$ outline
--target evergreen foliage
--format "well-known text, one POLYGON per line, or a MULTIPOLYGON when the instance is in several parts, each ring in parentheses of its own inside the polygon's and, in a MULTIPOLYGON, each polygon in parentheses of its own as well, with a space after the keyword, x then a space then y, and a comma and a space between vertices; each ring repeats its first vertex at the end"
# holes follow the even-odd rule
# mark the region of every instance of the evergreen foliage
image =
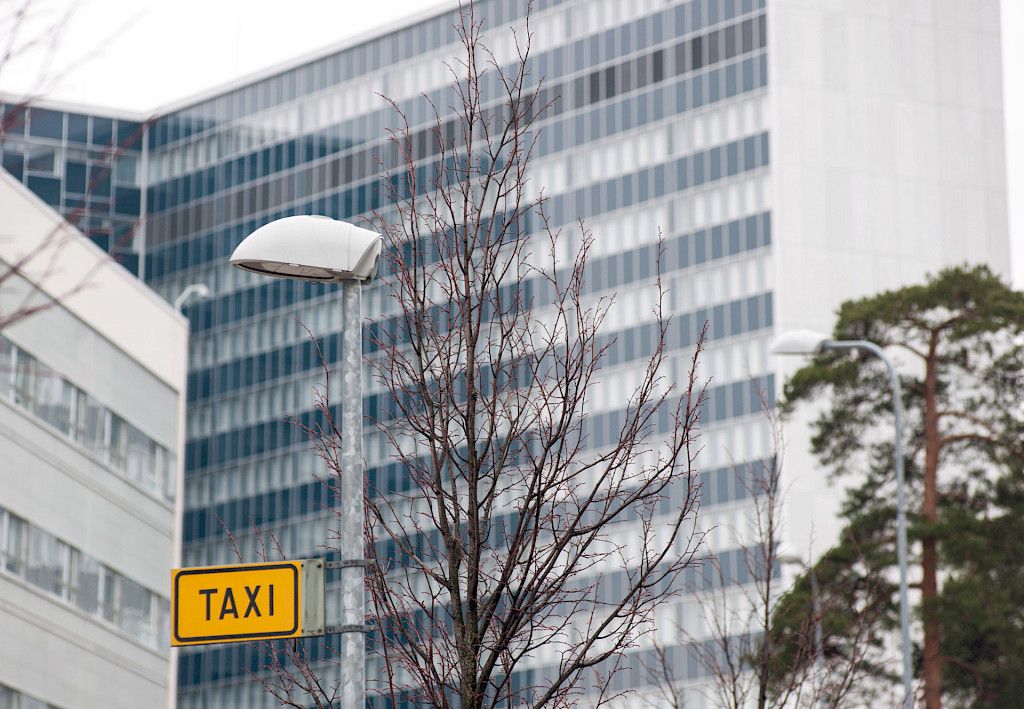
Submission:
MULTIPOLYGON (((1024 529, 1024 293, 1013 291, 985 266, 948 268, 923 283, 842 304, 833 335, 836 340, 869 340, 889 349, 899 365, 904 395, 906 464, 912 588, 920 589, 916 636, 925 638, 914 654, 927 708, 938 709, 943 697, 968 706, 1012 706, 1024 695, 1024 529)), ((850 603, 824 606, 825 653, 851 653, 850 643, 878 643, 896 624, 896 586, 881 579, 895 579, 895 477, 893 467, 891 393, 882 363, 867 354, 832 352, 819 356, 797 372, 786 385, 783 410, 787 412, 812 400, 830 402, 813 424, 812 450, 836 483, 848 485, 841 510, 845 526, 840 543, 817 560, 815 569, 824 592, 845 594, 850 603), (862 603, 882 608, 868 637, 852 638, 848 620, 862 603)), ((806 608, 807 578, 802 578, 777 609, 775 627, 780 640, 794 633, 806 608)), ((892 662, 864 667, 876 676, 897 681, 899 672, 892 662)), ((794 668, 779 666, 780 678, 794 668)))

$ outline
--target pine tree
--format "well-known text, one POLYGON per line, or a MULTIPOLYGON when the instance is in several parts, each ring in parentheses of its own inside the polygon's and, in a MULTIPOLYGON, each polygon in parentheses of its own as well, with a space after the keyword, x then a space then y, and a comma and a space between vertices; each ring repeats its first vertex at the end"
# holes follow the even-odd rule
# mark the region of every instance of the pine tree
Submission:
MULTIPOLYGON (((920 284, 842 304, 833 338, 870 340, 901 354, 906 424, 906 467, 910 502, 911 580, 920 592, 923 635, 919 666, 927 709, 940 709, 944 691, 981 705, 1004 706, 997 697, 1020 697, 1004 688, 1021 686, 1018 668, 1024 666, 1021 577, 1024 558, 1023 489, 1020 482, 1024 445, 1024 293, 1013 291, 985 266, 950 268, 920 284)), ((812 450, 836 478, 856 481, 846 492, 842 513, 846 525, 841 546, 855 539, 862 557, 881 571, 895 565, 895 481, 892 460, 891 392, 877 358, 828 352, 797 372, 785 387, 786 410, 808 400, 827 397, 831 404, 814 423, 812 450)), ((848 583, 862 571, 829 563, 818 569, 822 584, 848 583)), ((882 614, 879 624, 892 623, 891 614, 882 614)), ((841 630, 840 618, 825 623, 841 630)), ((844 556, 832 551, 825 559, 844 556)), ((841 647, 841 632, 833 639, 841 647)))

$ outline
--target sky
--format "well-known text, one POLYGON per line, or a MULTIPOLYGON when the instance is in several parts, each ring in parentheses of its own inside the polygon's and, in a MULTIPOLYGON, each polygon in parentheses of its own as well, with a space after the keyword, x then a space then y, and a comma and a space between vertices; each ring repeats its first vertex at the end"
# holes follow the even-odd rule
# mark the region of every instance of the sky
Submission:
MULTIPOLYGON (((11 19, 23 5, 30 8, 30 20, 21 26, 20 42, 36 37, 56 38, 52 45, 43 42, 16 53, 22 60, 0 61, 0 92, 40 94, 52 99, 146 113, 268 67, 436 8, 452 6, 451 0, 45 0, 0 0, 0 58, 11 34, 11 19), (48 31, 60 26, 59 33, 48 31)), ((1016 288, 1024 288, 1024 0, 1000 0, 1003 31, 1003 62, 1008 184, 1013 279, 1016 288)))

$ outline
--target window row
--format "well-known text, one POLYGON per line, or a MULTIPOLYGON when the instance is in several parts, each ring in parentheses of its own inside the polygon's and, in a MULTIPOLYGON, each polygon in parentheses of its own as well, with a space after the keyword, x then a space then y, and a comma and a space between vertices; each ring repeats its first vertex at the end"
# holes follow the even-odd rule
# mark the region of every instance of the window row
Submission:
MULTIPOLYGON (((194 364, 189 376, 189 401, 194 402, 234 389, 250 387, 276 378, 290 376, 301 369, 318 368, 319 358, 309 339, 294 322, 294 313, 287 313, 242 326, 260 332, 256 342, 262 345, 248 350, 251 354, 246 357, 233 341, 240 338, 237 329, 230 335, 201 334, 204 339, 225 338, 215 346, 239 353, 237 360, 219 356, 220 364, 209 368, 194 364), (265 349, 269 343, 280 343, 276 349, 265 349), (287 338, 286 328, 296 336, 287 338)), ((665 237, 662 265, 663 274, 765 247, 771 243, 770 213, 764 212, 686 234, 665 237)), ((592 259, 588 265, 586 290, 593 293, 622 288, 653 278, 658 255, 656 245, 648 244, 637 249, 592 259)), ((334 326, 314 330, 314 334, 323 340, 322 351, 329 364, 340 351, 340 304, 334 301, 320 302, 318 309, 330 311, 333 316, 303 320, 308 323, 320 322, 334 326)), ((400 337, 402 330, 400 317, 380 317, 373 325, 364 328, 364 352, 371 353, 377 349, 374 340, 400 337)), ((241 292, 231 295, 240 311, 252 314, 266 312, 272 300, 266 297, 267 289, 278 287, 271 282, 250 293, 241 292), (256 296, 255 302, 247 303, 248 296, 256 296)), ((553 295, 542 278, 532 278, 507 288, 522 291, 525 298, 536 303, 552 302, 553 295)), ((367 312, 380 312, 368 307, 367 312)))
POLYGON ((246 495, 256 495, 292 487, 308 482, 318 475, 322 477, 324 466, 318 457, 310 454, 310 449, 306 446, 262 456, 250 462, 232 464, 224 467, 207 469, 191 477, 186 488, 186 510, 207 506, 246 495))
POLYGON ((21 138, 26 136, 54 141, 62 141, 104 149, 115 148, 137 152, 141 152, 144 124, 137 121, 71 113, 18 103, 0 104, 0 123, 5 138, 21 138))
MULTIPOLYGON (((378 140, 386 128, 395 127, 386 124, 387 109, 382 109, 379 95, 385 94, 397 99, 409 116, 411 126, 433 119, 426 102, 419 99, 424 90, 430 94, 435 106, 448 106, 454 98, 442 89, 429 89, 450 84, 450 74, 445 64, 454 47, 446 51, 422 57, 418 61, 396 66, 305 95, 269 109, 258 107, 237 121, 203 133, 197 138, 168 149, 154 150, 149 161, 150 181, 156 184, 286 139, 297 134, 331 134, 345 137, 345 149, 353 145, 378 140), (339 117, 354 114, 353 118, 339 122, 339 117)), ((531 24, 533 56, 546 57, 548 53, 539 51, 546 44, 544 36, 559 33, 565 26, 565 15, 548 15, 543 18, 535 17, 531 24)), ((492 36, 485 36, 483 40, 498 58, 503 55, 502 46, 511 44, 507 26, 503 26, 492 36)), ((487 73, 483 78, 482 94, 490 99, 500 94, 497 80, 487 73)), ((559 76, 566 73, 543 70, 539 73, 532 71, 531 76, 559 76)), ((560 58, 567 52, 563 46, 554 51, 560 58)), ((635 13, 644 6, 636 2, 630 9, 635 13)), ((596 56, 590 65, 602 63, 606 59, 596 56)), ((510 45, 503 54, 515 51, 510 45)), ((646 0, 651 5, 657 0, 646 0)))
MULTIPOLYGON (((661 42, 666 37, 678 37, 763 8, 766 0, 690 0, 652 14, 639 3, 582 3, 555 17, 540 18, 535 15, 550 3, 535 3, 533 32, 542 35, 534 40, 532 77, 561 76, 583 70, 661 42), (551 20, 559 32, 563 23, 571 37, 579 37, 549 51, 536 52, 544 34, 545 20, 551 20), (644 16, 634 19, 640 11, 644 16)), ((253 115, 343 83, 351 84, 353 78, 451 43, 453 16, 443 15, 382 38, 324 58, 276 77, 263 80, 158 121, 150 133, 150 148, 159 148, 203 133, 215 141, 222 137, 217 131, 234 131, 236 126, 222 127, 238 118, 251 119, 253 115), (429 26, 437 42, 424 45, 422 51, 413 51, 415 44, 403 43, 400 50, 413 53, 406 56, 389 56, 386 51, 377 55, 375 61, 365 52, 381 42, 390 43, 403 33, 424 33, 429 26)), ((482 2, 476 10, 487 26, 500 28, 498 35, 485 39, 493 50, 507 37, 500 31, 522 14, 522 2, 514 14, 495 21, 495 9, 482 2)), ((379 125, 379 119, 372 115, 363 115, 342 124, 347 135, 374 136, 377 132, 369 127, 379 125)), ((414 125, 433 118, 428 105, 422 100, 401 101, 401 107, 414 125)), ((446 106, 452 101, 443 88, 429 92, 433 105, 446 106)), ((416 92, 422 91, 424 84, 418 81, 416 92)), ((484 84, 494 78, 484 75, 484 84)))
POLYGON ((296 376, 276 380, 268 385, 245 389, 237 395, 193 406, 189 413, 188 438, 198 438, 248 425, 256 421, 279 420, 308 409, 314 399, 314 392, 323 386, 322 369, 317 366, 296 372, 296 376))
MULTIPOLYGON (((539 94, 538 105, 547 107, 542 118, 551 120, 567 112, 579 112, 582 108, 661 83, 670 77, 692 74, 707 66, 721 63, 762 48, 766 42, 764 14, 682 42, 544 89, 539 94)), ((154 213, 246 183, 343 151, 346 155, 319 169, 325 177, 330 174, 332 184, 355 181, 379 174, 382 168, 395 170, 405 163, 394 144, 380 142, 352 152, 347 151, 353 145, 349 136, 336 135, 333 131, 320 131, 291 140, 155 186, 150 199, 154 213)), ((431 123, 409 136, 413 159, 418 161, 439 154, 437 126, 431 123)), ((447 142, 459 143, 461 135, 457 116, 444 121, 440 133, 447 142)), ((501 120, 503 103, 493 107, 497 120, 501 120)), ((734 69, 731 84, 736 87, 740 79, 734 69)), ((713 83, 718 83, 717 73, 708 75, 713 83)), ((449 106, 453 100, 445 99, 440 105, 449 106)), ((307 170, 299 173, 298 177, 311 172, 307 170)), ((311 176, 310 184, 318 180, 311 176)))
MULTIPOLYGON (((575 221, 579 217, 618 209, 729 178, 766 166, 769 161, 767 132, 742 139, 629 174, 553 197, 547 205, 551 226, 556 227, 575 221)), ((195 304, 189 311, 194 332, 199 333, 260 312, 288 306, 323 292, 325 286, 289 281, 263 284, 222 297, 195 304), (255 298, 261 305, 249 304, 255 298)), ((525 214, 523 230, 533 232, 533 214, 525 214)), ((424 242, 424 251, 429 252, 432 246, 424 242)))
MULTIPOLYGON (((156 122, 149 138, 150 148, 161 147, 215 127, 219 123, 242 117, 351 79, 438 48, 454 40, 452 26, 458 22, 458 9, 418 23, 274 76, 260 80, 180 112, 163 117, 156 122)), ((520 0, 483 0, 476 8, 477 17, 483 22, 485 28, 500 27, 524 16, 526 5, 520 0)), ((540 12, 559 4, 565 0, 542 0, 532 4, 533 12, 540 12)))
MULTIPOLYGON (((274 313, 253 312, 257 319, 245 321, 230 329, 193 336, 190 342, 190 366, 192 370, 199 370, 271 349, 278 349, 285 344, 295 344, 309 339, 307 328, 317 337, 339 330, 343 324, 343 310, 340 300, 340 291, 336 290, 325 298, 319 298, 291 311, 274 313)), ((365 301, 371 292, 364 288, 364 311, 369 312, 383 312, 365 301)), ((210 284, 211 279, 196 277, 195 281, 210 284)), ((211 290, 217 293, 217 288, 211 284, 211 290)), ((231 269, 237 273, 245 273, 239 269, 231 269)))
POLYGON ((32 413, 113 468, 151 495, 173 502, 176 491, 176 455, 161 445, 32 355, 0 335, 0 397, 32 413))
POLYGON ((169 644, 169 601, 98 561, 94 558, 7 510, 0 508, 0 570, 23 579, 40 589, 75 606, 90 615, 118 628, 148 647, 162 650, 169 644))
MULTIPOLYGON (((323 164, 306 169, 312 174, 303 179, 304 189, 300 192, 292 182, 299 178, 295 175, 283 175, 239 193, 192 205, 178 211, 152 216, 150 233, 183 236, 206 229, 204 225, 236 223, 213 232, 162 245, 151 251, 147 273, 157 279, 226 257, 243 237, 267 221, 300 213, 317 213, 347 220, 372 208, 380 210, 386 200, 376 180, 312 199, 313 195, 336 185, 326 175, 330 166, 323 164), (288 199, 276 188, 271 187, 276 183, 288 184, 288 199), (294 205, 278 211, 271 211, 279 202, 294 205), (303 197, 310 198, 305 204, 293 202, 303 197)), ((558 152, 568 146, 578 147, 585 143, 661 120, 672 113, 672 106, 680 102, 678 114, 763 87, 765 77, 764 55, 711 71, 711 75, 694 77, 642 94, 548 124, 540 133, 537 157, 558 152)), ((568 221, 606 211, 600 204, 594 204, 586 211, 572 214, 568 221)), ((722 168, 709 161, 709 176, 713 179, 715 169, 729 174, 739 166, 733 161, 722 168)), ((422 184, 426 184, 426 172, 422 172, 422 184)))
MULTIPOLYGON (((283 417, 297 406, 307 407, 311 397, 311 385, 321 377, 319 355, 307 336, 293 343, 209 368, 195 368, 188 375, 189 403, 204 402, 232 390, 245 389, 248 402, 217 401, 220 412, 207 411, 202 419, 189 422, 189 438, 235 427, 232 422, 251 422, 283 417), (290 379, 281 391, 250 389, 286 377, 290 379), (307 372, 307 379, 290 381, 301 372, 307 372), (227 413, 233 405, 237 413, 227 413)), ((667 240, 662 262, 663 274, 765 247, 771 243, 770 218, 768 212, 739 219, 667 240)), ((653 278, 658 246, 649 244, 638 249, 594 259, 589 265, 587 292, 621 291, 653 278)), ((364 328, 364 351, 372 352, 378 349, 374 339, 404 341, 404 331, 399 318, 386 318, 364 328)), ((508 287, 522 291, 524 297, 538 303, 552 302, 553 295, 542 279, 530 279, 508 287)), ((337 363, 341 350, 341 334, 336 330, 332 332, 316 332, 327 364, 337 363)), ((634 318, 617 325, 613 320, 605 323, 607 332, 636 323, 634 318)), ((326 301, 321 307, 341 312, 340 304, 326 301)), ((731 320, 735 327, 741 327, 737 316, 731 320)), ((640 306, 641 314, 646 315, 650 307, 640 306)), ((288 341, 264 339, 260 342, 288 341)))
MULTIPOLYGON (((306 439, 303 427, 326 425, 322 413, 311 408, 294 416, 292 420, 274 420, 255 423, 211 436, 189 440, 186 445, 186 471, 192 472, 266 454, 303 443, 306 439)), ((668 349, 682 349, 693 345, 708 321, 707 340, 717 340, 772 326, 772 296, 771 292, 676 316, 672 321, 666 336, 668 349)), ((615 366, 650 356, 657 341, 655 325, 648 323, 600 339, 600 346, 608 345, 604 366, 615 366)), ((727 394, 725 389, 709 394, 704 421, 710 423, 732 417, 760 411, 760 394, 750 399, 740 385, 734 385, 727 394)), ((364 412, 377 421, 395 420, 401 413, 390 393, 370 394, 364 398, 364 412)), ((622 424, 614 420, 623 412, 591 416, 590 425, 596 429, 591 439, 594 446, 606 445, 605 436, 622 424)), ((365 444, 368 459, 383 459, 392 453, 386 436, 372 431, 367 433, 365 444)), ((525 382, 529 370, 519 366, 511 377, 513 382, 525 382)), ((762 391, 774 392, 772 385, 763 385, 762 391)), ((340 419, 336 404, 331 412, 340 419)))
MULTIPOLYGON (((238 525, 227 528, 234 538, 242 559, 248 562, 260 561, 267 546, 268 535, 272 532, 275 540, 274 553, 279 549, 286 559, 325 557, 330 560, 339 557, 336 552, 329 551, 333 546, 334 532, 339 522, 333 512, 325 512, 322 502, 301 512, 301 516, 282 521, 271 528, 265 527, 256 530, 248 519, 242 519, 238 525)), ((223 529, 218 523, 215 535, 201 541, 183 546, 184 562, 190 566, 225 565, 237 563, 238 557, 231 544, 227 543, 223 529)), ((338 578, 336 570, 328 570, 325 581, 329 584, 338 578)))

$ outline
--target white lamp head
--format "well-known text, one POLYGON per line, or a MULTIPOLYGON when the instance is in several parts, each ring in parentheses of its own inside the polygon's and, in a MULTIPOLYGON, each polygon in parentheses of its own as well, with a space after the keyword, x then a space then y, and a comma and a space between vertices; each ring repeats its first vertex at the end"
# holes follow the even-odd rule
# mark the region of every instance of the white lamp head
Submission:
POLYGON ((266 275, 320 282, 339 282, 347 280, 368 281, 376 276, 383 238, 375 232, 324 216, 301 215, 279 219, 260 227, 241 242, 230 257, 231 266, 266 275))
POLYGON ((817 355, 823 353, 825 344, 831 339, 823 334, 811 330, 802 329, 788 331, 779 335, 773 342, 770 350, 773 354, 788 355, 817 355))

